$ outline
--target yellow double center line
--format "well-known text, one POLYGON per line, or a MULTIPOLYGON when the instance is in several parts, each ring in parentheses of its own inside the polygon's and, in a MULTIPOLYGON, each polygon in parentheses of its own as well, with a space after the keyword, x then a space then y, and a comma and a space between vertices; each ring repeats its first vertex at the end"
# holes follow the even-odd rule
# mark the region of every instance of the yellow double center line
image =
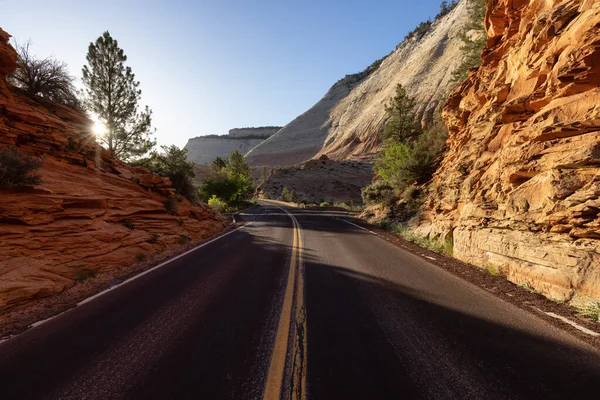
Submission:
POLYGON ((290 399, 302 400, 306 398, 306 340, 307 336, 306 325, 306 312, 304 304, 304 276, 302 255, 303 241, 301 228, 296 218, 283 208, 277 207, 286 213, 291 219, 293 223, 293 237, 292 252, 285 293, 268 374, 263 397, 266 400, 279 400, 285 395, 284 391, 285 387, 284 380, 288 379, 289 385, 288 391, 290 399), (288 358, 288 348, 291 352, 291 361, 286 374, 286 366, 288 358), (290 337, 293 341, 290 349, 289 345, 290 337))

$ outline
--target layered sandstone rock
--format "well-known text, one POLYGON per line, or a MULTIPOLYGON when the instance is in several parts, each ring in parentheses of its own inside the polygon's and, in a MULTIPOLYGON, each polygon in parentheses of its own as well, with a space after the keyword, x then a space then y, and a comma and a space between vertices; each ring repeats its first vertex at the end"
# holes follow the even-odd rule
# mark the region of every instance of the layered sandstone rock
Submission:
POLYGON ((516 283, 527 284, 553 298, 578 301, 590 297, 600 297, 600 3, 593 0, 495 0, 488 3, 486 24, 489 40, 483 54, 483 64, 448 100, 444 110, 444 119, 450 131, 449 148, 434 179, 434 190, 425 206, 418 231, 430 235, 453 235, 455 256, 483 267, 490 263, 500 268, 516 283))
POLYGON ((199 166, 209 166, 216 157, 220 157, 225 159, 236 150, 245 155, 249 151, 277 132, 281 127, 263 127, 261 128, 237 128, 231 129, 227 135, 211 135, 201 136, 189 139, 185 147, 187 150, 187 158, 199 166))
POLYGON ((9 35, 0 29, 0 146, 13 146, 43 159, 40 185, 34 187, 0 188, 0 310, 60 292, 74 284, 79 273, 88 270, 108 270, 134 263, 141 255, 148 256, 180 242, 182 236, 194 240, 206 238, 224 229, 227 224, 207 206, 194 206, 185 200, 178 201, 174 214, 166 212, 165 203, 174 193, 169 179, 153 175, 143 168, 133 168, 120 161, 96 144, 91 128, 91 121, 77 111, 50 103, 29 99, 6 84, 6 75, 15 70, 16 53, 8 44, 9 35))
POLYGON ((404 41, 378 65, 376 64, 362 73, 348 76, 336 83, 318 103, 284 127, 276 134, 250 151, 246 157, 251 165, 287 166, 325 155, 331 159, 340 160, 373 156, 380 148, 379 134, 386 120, 385 105, 395 93, 396 84, 401 83, 410 95, 416 99, 418 106, 416 111, 423 124, 430 123, 435 109, 454 84, 451 76, 463 60, 461 35, 469 24, 471 12, 467 1, 461 1, 451 13, 435 21, 430 27, 418 32, 412 37, 404 41))

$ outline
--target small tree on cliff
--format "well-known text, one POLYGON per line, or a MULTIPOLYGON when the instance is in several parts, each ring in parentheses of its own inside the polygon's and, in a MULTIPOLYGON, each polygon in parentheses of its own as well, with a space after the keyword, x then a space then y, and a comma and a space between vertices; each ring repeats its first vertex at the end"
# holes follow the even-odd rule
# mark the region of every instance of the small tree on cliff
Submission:
POLYGON ((143 112, 138 112, 138 102, 141 96, 141 90, 130 67, 125 65, 127 58, 117 41, 113 39, 107 31, 97 39, 95 43, 90 43, 86 59, 88 64, 83 67, 83 82, 87 88, 86 92, 87 96, 85 103, 88 110, 98 115, 99 119, 105 124, 107 132, 98 139, 117 157, 126 160, 144 155, 154 147, 155 141, 150 137, 153 133, 151 126, 151 110, 146 106, 143 112))
POLYGON ((386 106, 385 110, 389 117, 382 133, 382 139, 387 140, 392 140, 398 142, 406 142, 416 137, 420 132, 415 123, 415 116, 414 112, 415 104, 415 100, 407 95, 406 90, 399 83, 396 88, 396 95, 392 98, 389 106, 386 106))

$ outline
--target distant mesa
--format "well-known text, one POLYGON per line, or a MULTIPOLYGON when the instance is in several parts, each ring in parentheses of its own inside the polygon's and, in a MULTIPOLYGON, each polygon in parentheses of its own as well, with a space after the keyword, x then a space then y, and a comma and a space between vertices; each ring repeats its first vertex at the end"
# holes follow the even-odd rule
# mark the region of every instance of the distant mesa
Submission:
POLYGON ((238 128, 230 129, 227 135, 205 135, 189 139, 185 147, 188 151, 187 155, 188 160, 200 165, 210 165, 213 160, 217 157, 226 158, 236 150, 245 155, 250 150, 279 131, 282 127, 274 126, 265 126, 263 127, 238 128))

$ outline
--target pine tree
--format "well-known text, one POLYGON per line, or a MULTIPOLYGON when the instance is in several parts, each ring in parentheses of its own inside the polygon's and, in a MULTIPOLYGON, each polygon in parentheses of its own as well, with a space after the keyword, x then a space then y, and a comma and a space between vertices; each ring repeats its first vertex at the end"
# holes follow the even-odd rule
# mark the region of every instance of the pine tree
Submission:
POLYGON ((227 163, 226 162, 222 157, 218 156, 212 161, 211 165, 211 169, 215 172, 218 173, 220 172, 227 167, 227 163))
POLYGON ((391 103, 385 110, 389 117, 382 134, 382 139, 387 140, 392 140, 398 142, 406 142, 416 137, 420 132, 415 123, 415 115, 414 111, 415 105, 415 100, 408 96, 401 84, 398 84, 396 88, 396 94, 391 103))
POLYGON ((95 43, 90 43, 86 59, 88 64, 83 67, 83 82, 87 89, 85 102, 88 110, 96 114, 101 121, 106 125, 107 132, 98 139, 118 158, 127 160, 144 155, 154 147, 155 141, 150 137, 154 133, 151 127, 151 110, 146 106, 143 112, 138 112, 138 102, 141 96, 141 90, 130 67, 125 65, 127 58, 117 41, 113 39, 107 31, 97 39, 95 43))
POLYGON ((451 9, 449 6, 447 1, 445 0, 441 3, 440 7, 440 11, 439 15, 442 16, 444 16, 448 14, 451 10, 451 9))
POLYGON ((247 178, 250 179, 252 178, 251 168, 250 168, 243 155, 236 150, 229 155, 227 166, 228 172, 234 174, 238 174, 247 178))

